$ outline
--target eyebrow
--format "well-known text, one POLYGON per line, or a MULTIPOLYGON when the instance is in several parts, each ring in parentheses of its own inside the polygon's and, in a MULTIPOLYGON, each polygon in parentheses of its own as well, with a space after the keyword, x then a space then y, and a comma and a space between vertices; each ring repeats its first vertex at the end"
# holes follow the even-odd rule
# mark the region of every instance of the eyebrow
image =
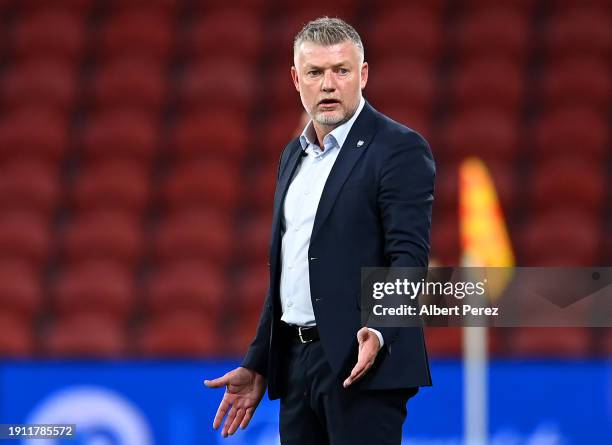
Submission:
MULTIPOLYGON (((348 66, 350 62, 346 61, 342 61, 342 62, 332 65, 332 68, 338 68, 342 66, 348 66)), ((306 67, 308 69, 312 69, 323 70, 324 68, 311 64, 307 64, 306 67)))

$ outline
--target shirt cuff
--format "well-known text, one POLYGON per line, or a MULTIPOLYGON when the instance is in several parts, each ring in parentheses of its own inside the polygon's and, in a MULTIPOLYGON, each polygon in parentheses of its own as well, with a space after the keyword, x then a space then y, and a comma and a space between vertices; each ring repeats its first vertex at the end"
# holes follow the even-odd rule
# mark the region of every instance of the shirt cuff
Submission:
POLYGON ((374 333, 378 338, 380 344, 380 348, 379 349, 383 347, 384 343, 383 337, 381 333, 377 330, 372 328, 368 328, 368 330, 374 333))

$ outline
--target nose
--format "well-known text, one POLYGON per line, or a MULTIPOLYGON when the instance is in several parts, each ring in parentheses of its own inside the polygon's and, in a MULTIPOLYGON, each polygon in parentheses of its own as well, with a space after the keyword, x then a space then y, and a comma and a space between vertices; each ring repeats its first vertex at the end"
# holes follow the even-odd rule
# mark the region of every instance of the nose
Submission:
POLYGON ((321 86, 321 90, 327 93, 335 91, 335 86, 333 72, 330 70, 326 70, 324 73, 322 82, 321 86))

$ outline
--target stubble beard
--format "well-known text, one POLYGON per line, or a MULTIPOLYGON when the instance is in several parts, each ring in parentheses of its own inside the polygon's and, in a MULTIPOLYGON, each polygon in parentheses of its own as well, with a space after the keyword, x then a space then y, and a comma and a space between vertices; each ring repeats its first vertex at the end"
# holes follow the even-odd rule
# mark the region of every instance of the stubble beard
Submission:
POLYGON ((357 107, 349 113, 344 109, 339 110, 334 113, 318 112, 320 111, 315 112, 313 116, 314 121, 321 125, 327 126, 331 126, 336 127, 341 125, 348 121, 353 115, 356 111, 357 107))

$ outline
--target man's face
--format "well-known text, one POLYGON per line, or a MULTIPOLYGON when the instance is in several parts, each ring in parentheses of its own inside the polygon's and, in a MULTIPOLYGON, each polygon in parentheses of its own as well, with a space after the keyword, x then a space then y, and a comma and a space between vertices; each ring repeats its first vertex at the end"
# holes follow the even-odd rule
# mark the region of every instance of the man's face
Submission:
POLYGON ((368 71, 368 63, 362 63, 361 55, 357 46, 348 40, 331 46, 323 46, 310 42, 303 42, 298 48, 294 57, 294 65, 291 69, 291 74, 296 88, 299 92, 304 108, 312 119, 320 125, 336 127, 349 120, 358 107, 361 96, 361 91, 367 83, 368 71))

